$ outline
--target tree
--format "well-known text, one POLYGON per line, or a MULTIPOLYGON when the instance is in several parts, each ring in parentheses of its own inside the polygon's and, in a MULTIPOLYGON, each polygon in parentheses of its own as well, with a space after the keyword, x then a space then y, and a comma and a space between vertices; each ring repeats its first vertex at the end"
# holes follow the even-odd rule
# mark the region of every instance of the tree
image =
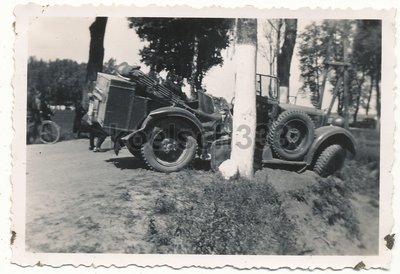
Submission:
POLYGON ((221 50, 226 48, 229 44, 229 36, 228 32, 231 24, 231 19, 209 18, 205 19, 197 18, 129 18, 130 27, 133 28, 141 39, 148 42, 140 52, 142 62, 151 67, 152 70, 159 72, 165 70, 187 79, 191 86, 192 97, 196 97, 195 90, 201 88, 202 79, 207 71, 212 67, 223 63, 223 59, 221 55, 221 50))
POLYGON ((283 34, 282 28, 283 30, 284 23, 283 19, 268 19, 263 29, 264 35, 267 40, 266 44, 259 44, 259 50, 267 59, 269 63, 269 74, 277 76, 278 75, 277 62, 278 56, 280 51, 281 39, 280 38, 283 34))
POLYGON ((86 105, 88 101, 87 94, 93 87, 93 82, 96 80, 98 72, 102 71, 103 66, 104 54, 104 41, 105 31, 108 17, 96 17, 94 21, 89 28, 90 32, 90 37, 89 58, 87 66, 87 70, 86 79, 87 88, 83 92, 82 98, 83 102, 83 105, 86 105))
POLYGON ((369 76, 370 80, 370 84, 367 90, 367 101, 365 105, 366 113, 368 115, 373 88, 375 88, 376 94, 376 108, 378 119, 380 119, 381 113, 381 94, 380 89, 381 71, 382 38, 382 29, 380 20, 357 20, 356 24, 357 30, 354 38, 353 49, 354 55, 353 60, 359 71, 369 76))
MULTIPOLYGON (((378 118, 380 117, 380 104, 381 52, 381 21, 377 20, 324 20, 321 24, 314 23, 306 27, 305 31, 300 36, 300 63, 301 75, 304 81, 302 90, 311 94, 311 101, 317 107, 321 104, 324 83, 321 78, 321 73, 326 68, 325 63, 339 63, 344 61, 345 47, 348 51, 347 61, 352 65, 348 68, 348 89, 349 111, 353 111, 353 121, 356 121, 359 108, 363 106, 368 114, 373 91, 376 91, 376 106, 378 118), (348 47, 343 46, 344 37, 348 37, 348 47), (366 77, 371 78, 366 82, 366 77)), ((333 66, 328 74, 328 83, 333 87, 338 83, 339 76, 343 74, 343 66, 333 66)), ((337 111, 340 115, 345 114, 344 107, 344 93, 343 84, 337 89, 338 107, 337 111)))
POLYGON ((49 61, 38 60, 34 57, 30 57, 28 61, 28 89, 31 90, 38 89, 41 93, 42 99, 46 99, 53 104, 59 105, 68 102, 77 102, 80 98, 85 86, 85 81, 86 63, 79 64, 74 61, 66 59, 61 60, 49 61))
POLYGON ((117 67, 117 62, 116 64, 117 60, 114 58, 110 58, 108 61, 103 64, 103 67, 102 72, 110 74, 114 74, 115 71, 117 67))
POLYGON ((263 33, 267 41, 266 43, 262 43, 259 50, 263 56, 267 59, 269 67, 269 74, 277 76, 279 80, 282 94, 285 102, 289 102, 289 88, 290 70, 293 53, 296 42, 297 32, 297 19, 268 19, 263 27, 263 33))
POLYGON ((329 22, 325 21, 322 25, 315 22, 306 27, 304 32, 299 36, 300 40, 300 47, 299 51, 300 59, 300 68, 303 84, 301 88, 304 93, 310 94, 311 103, 317 108, 319 105, 321 94, 320 92, 323 84, 323 79, 322 75, 325 68, 324 61, 331 61, 335 59, 335 56, 327 57, 328 53, 328 45, 333 44, 332 37, 327 30, 330 27, 329 22))
POLYGON ((235 100, 233 119, 232 148, 230 159, 222 163, 219 169, 225 178, 233 177, 237 174, 246 178, 252 178, 254 171, 254 155, 255 143, 256 121, 256 84, 255 80, 257 47, 257 19, 238 19, 236 29, 236 47, 235 51, 236 67, 235 100))
POLYGON ((277 75, 280 82, 280 86, 287 95, 286 101, 289 102, 289 84, 291 63, 295 44, 297 35, 297 19, 284 19, 285 26, 284 37, 284 41, 281 50, 278 55, 277 62, 277 75))

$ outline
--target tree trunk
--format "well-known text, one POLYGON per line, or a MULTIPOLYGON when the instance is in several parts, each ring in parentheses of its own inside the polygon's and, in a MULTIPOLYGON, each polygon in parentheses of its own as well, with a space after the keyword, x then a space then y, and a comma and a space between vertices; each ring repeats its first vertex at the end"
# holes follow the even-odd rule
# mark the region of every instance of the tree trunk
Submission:
POLYGON ((377 75, 375 79, 376 98, 376 103, 377 119, 376 128, 378 132, 380 131, 380 127, 381 109, 381 104, 380 79, 380 72, 377 72, 377 75))
POLYGON ((239 175, 246 178, 252 178, 254 171, 254 154, 256 126, 256 79, 255 75, 256 71, 257 35, 257 19, 237 19, 236 40, 236 72, 235 95, 235 101, 233 119, 232 150, 230 159, 221 164, 220 170, 225 178, 230 178, 239 175))
POLYGON ((87 93, 92 90, 93 86, 93 82, 97 79, 97 72, 101 72, 103 67, 104 53, 104 40, 105 32, 107 21, 107 17, 96 17, 95 21, 93 22, 89 28, 90 32, 90 39, 89 58, 87 66, 86 83, 86 90, 83 91, 82 101, 86 103, 88 99, 87 97, 87 93))
POLYGON ((281 33, 281 29, 283 24, 283 20, 282 19, 278 19, 278 21, 276 29, 277 34, 275 50, 275 56, 277 61, 276 62, 276 68, 275 75, 278 76, 278 59, 280 51, 280 47, 281 33))
POLYGON ((197 87, 198 66, 198 62, 199 46, 198 48, 199 40, 196 34, 194 37, 193 48, 193 57, 192 61, 191 72, 190 87, 191 99, 195 99, 197 98, 196 85, 197 87))
POLYGON ((370 81, 371 79, 370 85, 368 97, 367 101, 366 110, 366 115, 370 114, 369 113, 370 104, 371 100, 373 87, 374 85, 374 80, 372 75, 370 78, 370 81))
POLYGON ((286 95, 286 103, 290 102, 289 101, 289 90, 290 72, 291 62, 296 41, 297 31, 297 19, 284 19, 285 24, 284 41, 281 51, 278 55, 277 62, 277 75, 280 82, 280 86, 283 90, 281 92, 286 95))
POLYGON ((362 77, 359 83, 358 84, 358 91, 356 99, 356 103, 353 116, 353 123, 356 122, 357 122, 357 118, 359 110, 361 98, 362 89, 362 85, 364 81, 364 72, 362 76, 362 77))

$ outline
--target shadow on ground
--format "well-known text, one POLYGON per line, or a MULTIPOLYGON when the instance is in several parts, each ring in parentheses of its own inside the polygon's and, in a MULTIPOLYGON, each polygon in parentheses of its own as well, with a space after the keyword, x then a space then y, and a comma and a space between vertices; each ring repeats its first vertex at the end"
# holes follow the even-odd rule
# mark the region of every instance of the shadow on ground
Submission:
POLYGON ((122 170, 127 169, 149 169, 143 161, 137 158, 131 157, 118 157, 114 158, 111 158, 107 160, 105 160, 106 162, 113 163, 115 167, 116 167, 122 170))
MULTIPOLYGON (((143 162, 143 160, 136 158, 132 156, 127 156, 129 157, 119 157, 111 158, 107 160, 104 161, 112 164, 113 162, 114 166, 122 170, 127 169, 145 169, 150 170, 147 165, 143 162)), ((198 170, 210 171, 210 162, 205 160, 195 159, 192 163, 189 169, 198 170)))

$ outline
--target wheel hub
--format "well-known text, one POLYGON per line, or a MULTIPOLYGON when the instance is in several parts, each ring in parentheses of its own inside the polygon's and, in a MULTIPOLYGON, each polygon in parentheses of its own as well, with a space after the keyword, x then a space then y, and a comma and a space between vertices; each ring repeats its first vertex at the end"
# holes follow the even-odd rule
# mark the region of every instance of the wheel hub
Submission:
POLYGON ((167 138, 163 140, 161 145, 163 152, 167 153, 167 154, 171 152, 172 151, 177 151, 177 145, 176 141, 170 138, 167 138))
POLYGON ((286 138, 289 143, 295 143, 299 140, 300 136, 300 132, 299 130, 295 128, 290 128, 292 129, 289 129, 286 135, 286 138))

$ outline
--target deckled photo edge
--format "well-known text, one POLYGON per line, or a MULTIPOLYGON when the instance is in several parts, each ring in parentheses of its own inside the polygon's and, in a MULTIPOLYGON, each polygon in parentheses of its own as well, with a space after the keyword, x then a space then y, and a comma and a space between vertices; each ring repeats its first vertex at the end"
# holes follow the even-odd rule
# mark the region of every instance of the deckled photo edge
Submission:
MULTIPOLYGON (((15 72, 13 82, 15 103, 13 117, 13 123, 16 134, 13 143, 13 169, 12 180, 13 186, 12 209, 12 225, 17 237, 12 245, 13 253, 13 262, 22 265, 30 265, 41 264, 57 266, 68 264, 77 265, 102 265, 106 266, 115 265, 122 266, 131 264, 143 266, 166 265, 173 267, 195 266, 216 267, 230 265, 240 268, 258 267, 275 269, 280 267, 299 268, 336 268, 351 267, 361 261, 365 263, 366 267, 388 267, 390 260, 390 252, 386 247, 383 237, 391 232, 393 222, 392 205, 393 179, 391 173, 394 161, 393 146, 387 144, 393 144, 394 124, 394 99, 386 92, 382 98, 382 116, 385 121, 382 125, 381 132, 381 154, 386 156, 381 158, 380 188, 380 211, 379 256, 315 256, 311 257, 307 256, 219 256, 197 255, 158 255, 98 254, 66 254, 30 253, 25 251, 25 209, 26 195, 25 190, 26 153, 25 136, 26 94, 27 74, 26 67, 28 55, 27 50, 28 46, 27 29, 30 17, 41 16, 61 16, 66 9, 74 12, 73 16, 93 16, 99 13, 107 15, 107 10, 112 9, 111 16, 127 16, 130 10, 125 7, 98 7, 94 8, 87 6, 83 8, 63 6, 46 8, 34 5, 16 7, 16 37, 14 50, 15 72)), ((394 92, 395 74, 392 70, 395 66, 393 55, 395 42, 394 31, 394 10, 380 11, 368 9, 355 11, 347 10, 338 15, 329 10, 322 10, 316 18, 323 19, 326 13, 328 17, 337 18, 374 18, 382 20, 382 49, 382 90, 390 90, 394 92)), ((153 16, 159 12, 165 16, 172 16, 170 9, 151 7, 149 8, 132 8, 132 14, 139 16, 153 16)), ((277 17, 285 17, 285 13, 293 17, 312 16, 313 10, 303 9, 297 10, 279 10, 273 10, 277 17)), ((246 8, 228 9, 224 16, 238 17, 246 8)), ((207 16, 200 10, 189 9, 188 16, 207 16)), ((223 8, 209 8, 209 13, 216 17, 223 8)), ((247 8, 258 16, 263 12, 254 8, 247 8)), ((180 16, 185 13, 186 7, 177 11, 180 16)), ((267 17, 273 15, 266 10, 267 17)))

